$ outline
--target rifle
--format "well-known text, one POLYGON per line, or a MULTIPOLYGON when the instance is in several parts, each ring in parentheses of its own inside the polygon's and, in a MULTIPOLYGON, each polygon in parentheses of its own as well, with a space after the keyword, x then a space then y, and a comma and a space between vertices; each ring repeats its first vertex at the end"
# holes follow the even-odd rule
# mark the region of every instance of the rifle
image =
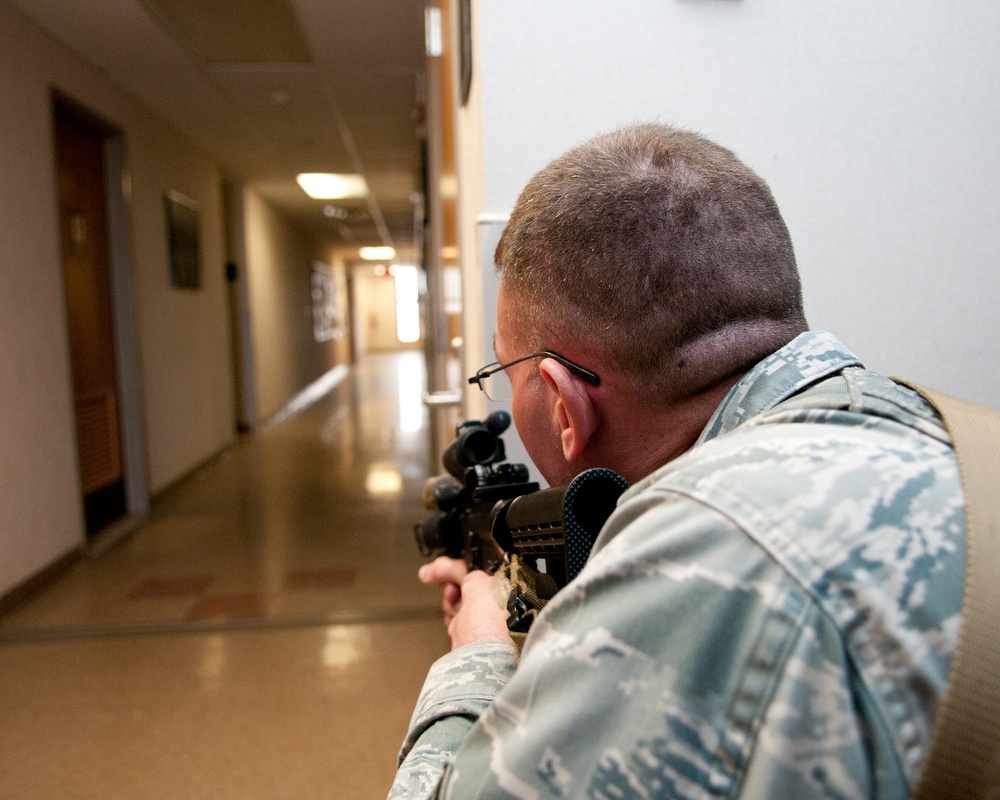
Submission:
POLYGON ((585 564, 596 537, 629 484, 623 476, 607 468, 588 469, 563 486, 540 489, 538 483, 529 480, 527 465, 507 463, 502 435, 512 420, 506 411, 495 411, 482 421, 468 421, 458 424, 455 439, 447 448, 442 459, 447 473, 428 480, 424 489, 424 506, 435 511, 414 527, 419 550, 425 557, 440 554, 464 559, 469 570, 480 569, 492 574, 517 554, 524 566, 549 575, 557 590, 576 577, 585 564))

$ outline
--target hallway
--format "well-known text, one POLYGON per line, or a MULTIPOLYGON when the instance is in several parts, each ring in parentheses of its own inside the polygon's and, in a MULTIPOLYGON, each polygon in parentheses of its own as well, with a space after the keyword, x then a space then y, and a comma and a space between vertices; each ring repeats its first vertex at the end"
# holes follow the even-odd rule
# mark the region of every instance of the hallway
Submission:
POLYGON ((132 534, 102 554, 79 561, 59 579, 0 620, 0 798, 384 798, 393 777, 396 753, 428 665, 448 647, 435 592, 419 585, 414 575, 421 561, 412 534, 413 523, 426 513, 418 501, 425 476, 438 471, 429 450, 426 412, 419 398, 424 381, 420 352, 368 356, 328 394, 287 419, 239 442, 158 498, 148 519, 132 534))

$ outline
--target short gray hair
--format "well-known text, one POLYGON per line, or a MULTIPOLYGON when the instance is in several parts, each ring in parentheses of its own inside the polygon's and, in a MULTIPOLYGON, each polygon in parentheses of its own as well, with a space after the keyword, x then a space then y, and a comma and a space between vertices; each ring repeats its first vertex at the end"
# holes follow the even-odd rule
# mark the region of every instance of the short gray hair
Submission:
POLYGON ((597 352, 632 389, 664 404, 682 400, 746 369, 806 329, 800 283, 790 236, 767 184, 731 152, 697 134, 664 125, 648 123, 634 125, 590 139, 554 161, 533 177, 521 194, 495 252, 506 295, 515 297, 518 328, 529 346, 557 348, 568 341, 597 352))

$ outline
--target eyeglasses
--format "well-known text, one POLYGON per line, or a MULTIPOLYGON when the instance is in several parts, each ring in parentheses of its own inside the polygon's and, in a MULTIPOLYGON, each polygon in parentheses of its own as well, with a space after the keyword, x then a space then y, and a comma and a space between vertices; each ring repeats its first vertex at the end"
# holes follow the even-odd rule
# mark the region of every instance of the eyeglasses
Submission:
POLYGON ((494 362, 483 367, 472 377, 468 379, 468 384, 477 384, 489 399, 497 401, 511 399, 512 393, 510 382, 505 372, 509 367, 530 359, 542 357, 553 358, 571 371, 574 375, 595 386, 600 385, 600 379, 598 375, 551 351, 543 350, 522 357, 504 364, 494 362))

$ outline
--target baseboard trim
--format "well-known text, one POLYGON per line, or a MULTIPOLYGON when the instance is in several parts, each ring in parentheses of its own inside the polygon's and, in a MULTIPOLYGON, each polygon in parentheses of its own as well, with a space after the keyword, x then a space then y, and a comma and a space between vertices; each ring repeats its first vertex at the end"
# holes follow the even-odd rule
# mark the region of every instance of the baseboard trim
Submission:
POLYGON ((41 589, 51 583, 71 568, 83 555, 83 547, 76 546, 36 573, 0 596, 0 616, 11 611, 23 603, 41 589))

